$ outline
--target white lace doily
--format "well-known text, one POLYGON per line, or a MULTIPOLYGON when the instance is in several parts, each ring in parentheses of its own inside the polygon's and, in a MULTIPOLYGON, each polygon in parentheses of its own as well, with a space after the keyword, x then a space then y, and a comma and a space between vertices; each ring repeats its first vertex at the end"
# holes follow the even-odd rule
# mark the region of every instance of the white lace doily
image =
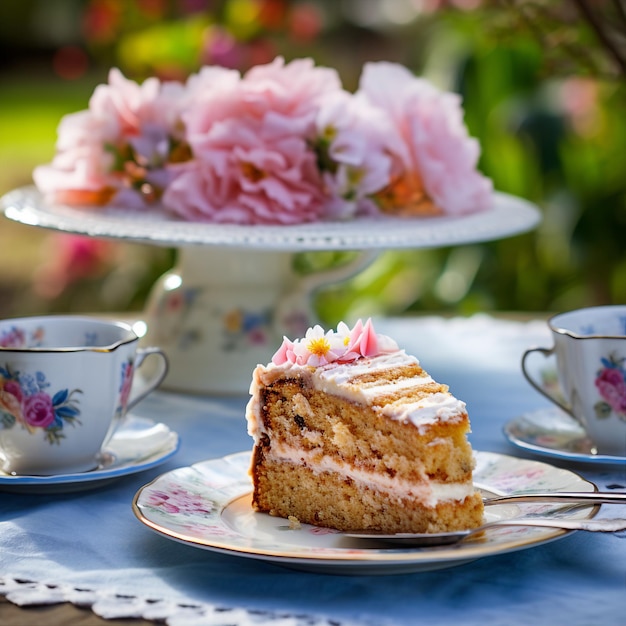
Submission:
POLYGON ((68 602, 80 607, 90 608, 97 615, 105 619, 140 619, 161 621, 171 626, 256 626, 263 624, 274 626, 350 626, 345 622, 339 622, 303 615, 290 615, 205 604, 178 603, 152 598, 142 598, 135 596, 123 596, 118 593, 75 588, 68 585, 26 581, 8 577, 0 578, 0 593, 6 596, 9 601, 19 606, 40 605, 50 605, 68 602))

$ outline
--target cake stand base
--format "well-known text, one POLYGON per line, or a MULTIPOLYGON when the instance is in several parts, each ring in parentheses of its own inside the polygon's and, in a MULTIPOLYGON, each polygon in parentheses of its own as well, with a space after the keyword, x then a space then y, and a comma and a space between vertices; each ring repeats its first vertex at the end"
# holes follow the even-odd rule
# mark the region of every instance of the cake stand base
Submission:
POLYGON ((311 304, 311 296, 317 289, 352 277, 372 262, 379 253, 375 251, 362 252, 350 262, 330 270, 302 276, 293 270, 293 253, 289 252, 205 246, 192 246, 179 248, 176 266, 160 278, 153 288, 145 309, 147 331, 142 340, 143 345, 158 345, 167 355, 171 368, 161 388, 188 393, 215 394, 248 393, 252 372, 257 363, 268 363, 285 335, 291 338, 303 336, 306 329, 318 322, 311 304))

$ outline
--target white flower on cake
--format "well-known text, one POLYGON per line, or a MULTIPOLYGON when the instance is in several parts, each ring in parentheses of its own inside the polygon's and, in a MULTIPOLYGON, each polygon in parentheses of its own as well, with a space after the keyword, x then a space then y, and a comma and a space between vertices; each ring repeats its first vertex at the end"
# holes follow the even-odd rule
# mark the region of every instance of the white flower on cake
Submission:
POLYGON ((287 63, 280 56, 271 63, 257 66, 244 73, 220 67, 205 67, 182 83, 149 78, 141 86, 112 68, 107 84, 97 86, 86 110, 65 116, 58 127, 57 151, 51 163, 37 167, 32 175, 39 190, 52 202, 94 206, 112 205, 135 210, 158 205, 180 219, 201 222, 284 225, 386 214, 416 216, 448 214, 457 215, 489 209, 492 204, 492 182, 477 171, 479 144, 467 134, 459 95, 441 91, 397 64, 381 62, 365 64, 356 93, 346 92, 335 69, 315 66, 311 59, 297 59, 287 63))
POLYGON ((364 325, 360 319, 351 330, 344 322, 340 322, 336 331, 332 330, 325 332, 321 326, 317 325, 307 330, 304 337, 292 341, 285 337, 281 346, 272 358, 273 365, 282 365, 288 363, 318 367, 326 365, 333 362, 346 363, 365 357, 374 357, 399 351, 398 346, 394 340, 384 335, 378 335, 375 331, 370 318, 364 325))

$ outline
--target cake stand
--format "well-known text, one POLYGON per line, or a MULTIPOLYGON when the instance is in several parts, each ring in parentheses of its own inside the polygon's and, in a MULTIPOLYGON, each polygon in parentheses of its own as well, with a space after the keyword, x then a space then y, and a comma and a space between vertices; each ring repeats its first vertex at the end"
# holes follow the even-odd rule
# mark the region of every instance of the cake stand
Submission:
POLYGON ((97 209, 48 204, 34 187, 23 187, 0 198, 0 204, 7 218, 23 224, 93 237, 115 239, 177 248, 177 260, 174 268, 161 277, 154 286, 146 304, 144 344, 159 345, 168 355, 171 369, 162 387, 172 390, 206 394, 239 393, 248 391, 252 370, 256 364, 268 362, 284 335, 292 337, 300 336, 316 321, 311 305, 311 295, 323 286, 345 280, 368 266, 381 251, 393 249, 422 249, 482 242, 519 234, 535 227, 541 218, 538 209, 527 201, 501 193, 495 194, 493 206, 487 211, 459 217, 404 218, 387 216, 362 218, 344 222, 321 222, 290 226, 244 226, 228 224, 205 224, 177 221, 160 208, 144 212, 129 212, 120 208, 97 209), (305 276, 293 271, 293 254, 306 251, 357 251, 357 256, 343 266, 305 276))

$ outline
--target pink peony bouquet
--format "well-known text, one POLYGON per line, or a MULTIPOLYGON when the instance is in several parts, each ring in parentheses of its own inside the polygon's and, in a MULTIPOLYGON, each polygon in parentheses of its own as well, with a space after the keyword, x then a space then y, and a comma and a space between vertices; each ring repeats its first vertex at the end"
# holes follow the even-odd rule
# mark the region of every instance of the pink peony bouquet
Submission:
POLYGON ((108 83, 96 87, 87 110, 65 116, 59 126, 56 153, 51 163, 36 168, 33 175, 38 189, 53 202, 78 205, 114 205, 138 211, 159 204, 180 219, 202 222, 246 224, 294 224, 323 220, 346 220, 362 215, 392 214, 399 215, 461 215, 490 208, 492 183, 476 170, 480 146, 466 131, 459 96, 441 91, 401 66, 385 62, 365 64, 356 93, 344 90, 336 70, 315 66, 309 58, 287 62, 277 57, 272 63, 255 67, 244 73, 216 66, 206 66, 182 83, 149 79, 139 85, 112 68, 108 83))

